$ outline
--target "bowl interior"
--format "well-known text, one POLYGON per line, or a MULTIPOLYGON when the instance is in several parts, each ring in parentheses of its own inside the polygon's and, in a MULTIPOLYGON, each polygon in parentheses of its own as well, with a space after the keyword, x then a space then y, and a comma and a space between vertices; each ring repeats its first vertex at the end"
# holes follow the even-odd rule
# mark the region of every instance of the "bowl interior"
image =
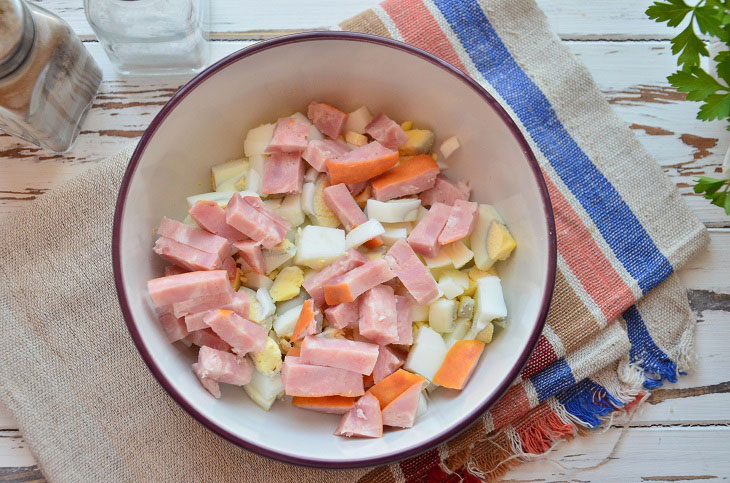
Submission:
POLYGON ((141 142, 121 194, 117 217, 116 264, 120 300, 137 345, 160 382, 187 410, 217 432, 245 446, 285 460, 310 464, 344 466, 376 463, 415 453, 463 428, 504 392, 523 364, 540 331, 552 285, 554 255, 551 251, 551 212, 544 199, 544 189, 526 144, 506 121, 504 112, 491 100, 444 66, 384 41, 345 36, 312 34, 258 45, 244 53, 225 60, 183 90, 156 119, 141 142), (495 204, 507 222, 519 245, 510 260, 499 267, 509 312, 509 324, 487 348, 470 383, 462 393, 440 389, 432 399, 428 412, 409 430, 387 431, 382 439, 349 439, 332 436, 339 417, 295 409, 286 401, 276 403, 269 413, 259 409, 239 388, 223 385, 223 397, 217 401, 204 391, 189 368, 194 354, 180 344, 169 345, 147 300, 146 281, 161 275, 163 263, 152 251, 156 228, 163 215, 182 220, 186 213, 186 196, 209 191, 210 165, 243 156, 242 142, 248 129, 296 111, 305 112, 309 100, 322 100, 349 111, 366 104, 374 114, 382 110, 400 122, 409 118, 416 126, 434 129, 438 143, 455 134, 463 145, 449 160, 448 177, 470 180, 475 200, 495 204))

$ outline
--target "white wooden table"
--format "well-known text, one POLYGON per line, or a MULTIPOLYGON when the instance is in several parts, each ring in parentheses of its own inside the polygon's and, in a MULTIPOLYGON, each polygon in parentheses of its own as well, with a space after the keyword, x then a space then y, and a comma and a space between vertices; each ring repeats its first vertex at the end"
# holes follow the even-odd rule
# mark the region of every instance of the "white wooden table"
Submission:
MULTIPOLYGON (((712 247, 680 272, 698 320, 696 347, 698 355, 696 369, 677 384, 658 389, 627 428, 617 427, 604 434, 587 436, 562 445, 544 459, 522 465, 506 474, 507 481, 681 481, 730 478, 730 218, 691 191, 690 178, 718 173, 730 138, 722 122, 705 123, 695 120, 697 104, 686 100, 667 84, 666 77, 675 68, 669 41, 675 32, 648 20, 643 13, 651 0, 538 0, 556 31, 588 67, 606 97, 680 189, 687 202, 711 231, 712 247), (623 437, 614 451, 613 446, 623 430, 623 437)), ((86 21, 80 0, 46 0, 37 2, 63 16, 82 37, 104 71, 103 86, 74 149, 66 155, 52 155, 0 132, 0 221, 49 190, 126 145, 135 141, 164 103, 187 79, 121 78, 115 74, 86 21)), ((301 30, 326 28, 375 4, 377 0, 301 1, 213 0, 213 60, 262 39, 301 30)), ((0 481, 35 481, 43 478, 8 411, 0 407, 0 481)))

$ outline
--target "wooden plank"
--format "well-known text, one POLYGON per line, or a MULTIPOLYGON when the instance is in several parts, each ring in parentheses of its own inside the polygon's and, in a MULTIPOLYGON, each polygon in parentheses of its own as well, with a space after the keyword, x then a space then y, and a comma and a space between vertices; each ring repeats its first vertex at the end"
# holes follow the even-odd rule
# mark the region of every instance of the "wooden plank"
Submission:
POLYGON ((0 430, 0 467, 25 467, 35 465, 35 459, 18 431, 8 430, 0 430))
POLYGON ((707 250, 689 262, 679 273, 680 278, 685 287, 698 291, 706 291, 711 293, 724 294, 730 293, 730 248, 730 229, 710 229, 710 246, 707 250))
MULTIPOLYGON (((362 11, 378 4, 379 0, 349 0, 345 2, 334 2, 326 0, 308 0, 305 7, 299 0, 279 0, 275 2, 262 2, 258 0, 213 0, 211 11, 211 31, 216 33, 218 38, 268 38, 284 32, 329 28, 362 11)), ((542 8, 555 31, 563 38, 583 40, 608 39, 614 40, 637 39, 669 39, 678 32, 648 19, 644 13, 653 0, 594 0, 587 9, 584 0, 537 0, 538 5, 542 8)), ((77 0, 45 0, 42 5, 57 13, 69 22, 76 32, 91 38, 93 33, 84 15, 82 3, 77 0)))
MULTIPOLYGON (((714 207, 692 192, 689 181, 698 175, 712 174, 718 170, 729 141, 722 123, 703 123, 694 118, 698 104, 686 101, 669 87, 664 76, 673 69, 674 61, 669 55, 668 42, 570 42, 570 47, 586 64, 620 117, 634 128, 639 139, 678 185, 688 203, 703 221, 713 226, 730 226, 728 219, 719 208, 714 207)), ((105 79, 100 95, 88 117, 81 135, 71 152, 61 157, 51 155, 7 135, 0 135, 0 219, 8 213, 19 208, 62 181, 78 173, 136 139, 168 98, 186 79, 182 78, 172 79, 118 78, 98 43, 87 46, 103 67, 105 79)), ((214 42, 214 58, 220 58, 252 42, 214 42)))
POLYGON ((605 433, 597 432, 560 445, 545 458, 521 465, 507 473, 502 481, 515 483, 532 481, 551 482, 580 481, 613 482, 622 483, 630 481, 680 481, 726 479, 730 472, 730 428, 723 426, 696 428, 630 428, 623 433, 621 428, 612 429, 605 433))

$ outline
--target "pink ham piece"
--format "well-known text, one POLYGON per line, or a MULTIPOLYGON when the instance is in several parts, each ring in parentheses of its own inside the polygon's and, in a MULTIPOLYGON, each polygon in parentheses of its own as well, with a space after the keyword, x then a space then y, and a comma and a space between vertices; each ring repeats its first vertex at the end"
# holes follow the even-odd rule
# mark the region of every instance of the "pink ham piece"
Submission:
POLYGON ((249 352, 259 352, 264 349, 267 336, 267 330, 263 327, 239 316, 230 310, 218 310, 210 313, 205 319, 205 323, 222 339, 233 347, 233 352, 240 355, 244 355, 249 352))
POLYGON ((408 296, 404 296, 396 295, 397 326, 398 328, 398 339, 394 344, 407 345, 411 345, 413 342, 413 337, 412 324, 413 320, 412 309, 413 304, 412 299, 408 296))
POLYGON ((163 307, 178 302, 194 298, 226 292, 232 290, 225 270, 215 271, 195 271, 153 279, 147 282, 148 291, 153 302, 156 307, 163 307))
POLYGON ((239 193, 235 193, 227 205, 226 210, 226 222, 255 241, 260 243, 265 248, 269 249, 281 242, 290 228, 289 222, 277 215, 258 198, 253 196, 242 197, 239 193))
POLYGON ((377 438, 382 437, 383 431, 383 419, 378 399, 368 392, 356 402, 354 407, 347 412, 342 418, 338 427, 334 434, 340 436, 351 437, 355 436, 360 437, 368 437, 377 438))
POLYGON ((266 148, 265 153, 295 152, 300 153, 306 148, 309 131, 309 124, 301 119, 291 118, 279 118, 276 123, 272 139, 266 148))
POLYGON ((193 227, 171 219, 164 216, 157 232, 161 236, 167 238, 176 242, 204 252, 216 255, 221 260, 231 253, 230 243, 225 238, 209 233, 202 229, 193 227))
MULTIPOLYGON (((244 318, 248 317, 249 311, 249 300, 245 293, 241 292, 235 292, 231 303, 218 308, 226 310, 230 310, 244 318)), ((184 316, 184 322, 187 330, 191 332, 208 328, 208 326, 205 322, 204 319, 209 315, 210 311, 204 311, 184 316)))
POLYGON ((164 271, 164 275, 166 276, 177 275, 182 273, 186 273, 189 271, 177 265, 169 265, 165 267, 164 271))
POLYGON ((364 395, 363 376, 359 373, 337 368, 304 364, 299 357, 287 356, 284 360, 282 367, 281 374, 286 394, 292 396, 318 397, 336 395, 350 397, 364 395))
POLYGON ((359 206, 344 183, 337 184, 329 186, 323 190, 323 198, 326 205, 338 218, 348 232, 358 225, 367 222, 368 218, 359 206))
POLYGON ((249 383, 251 379, 253 370, 253 364, 247 358, 235 355, 229 352, 220 351, 209 347, 204 346, 199 349, 196 374, 202 377, 212 379, 217 382, 241 386, 249 383))
POLYGON ((461 181, 456 184, 454 184, 443 175, 438 175, 434 185, 431 189, 422 192, 418 195, 424 206, 431 206, 437 203, 441 203, 452 206, 457 199, 467 201, 470 196, 471 190, 468 182, 461 181))
POLYGON ((161 237, 156 240, 153 251, 165 260, 185 268, 192 271, 213 270, 220 268, 221 264, 221 258, 215 254, 205 252, 165 237, 161 237))
POLYGON ((214 349, 227 352, 231 351, 231 346, 224 341, 209 328, 190 332, 186 338, 190 342, 195 345, 201 347, 210 347, 214 349))
POLYGON ((347 114, 332 106, 321 102, 311 102, 308 107, 307 116, 319 131, 333 139, 338 137, 342 132, 347 119, 347 114))
POLYGON ((388 346, 380 346, 379 351, 378 358, 372 373, 373 379, 376 384, 393 373, 405 363, 406 356, 395 349, 393 349, 388 346))
POLYGON ((211 378, 205 376, 202 368, 197 362, 192 364, 192 369, 194 373, 197 377, 201 384, 211 395, 217 399, 219 399, 221 395, 220 388, 218 382, 211 378))
POLYGON ((350 193, 353 197, 358 195, 363 192, 368 183, 367 181, 361 181, 363 182, 359 182, 346 185, 350 193))
POLYGON ((428 211, 424 217, 414 228, 408 237, 408 242, 416 253, 426 256, 432 257, 437 255, 440 250, 439 237, 447 222, 450 216, 451 208, 447 205, 440 203, 435 203, 428 211))
POLYGON ((385 258, 388 260, 392 269, 414 299, 418 305, 427 305, 434 301, 438 297, 439 291, 436 282, 428 269, 420 260, 409 244, 404 240, 398 240, 388 251, 385 258))
POLYGON ((260 244, 251 240, 233 242, 233 247, 239 250, 239 254, 248 265, 256 272, 260 274, 265 274, 265 263, 262 250, 260 244))
POLYGON ((329 325, 337 329, 343 329, 347 327, 357 327, 359 318, 358 300, 354 300, 356 301, 339 304, 325 309, 324 313, 329 325))
POLYGON ((237 266, 233 256, 229 256, 224 258, 221 264, 220 268, 226 271, 230 280, 234 280, 236 277, 236 272, 237 266))
POLYGON ((262 184, 262 193, 267 195, 274 194, 292 194, 301 192, 304 178, 305 165, 298 152, 290 153, 273 153, 270 158, 265 161, 262 184))
POLYGON ((393 288, 387 285, 378 285, 365 292, 359 299, 359 334, 364 337, 380 345, 385 345, 398 341, 398 335, 396 301, 393 288))
POLYGON ((231 303, 233 300, 233 293, 232 288, 228 291, 217 294, 204 296, 173 303, 172 306, 172 313, 177 317, 184 317, 191 314, 218 308, 231 303))
POLYGON ((308 278, 302 285, 310 296, 316 306, 321 306, 325 303, 324 286, 331 281, 349 271, 366 263, 369 259, 355 249, 350 249, 343 255, 330 265, 318 273, 308 278))
MULTIPOLYGON (((369 261, 364 264, 329 282, 325 285, 324 290, 325 300, 328 305, 334 305, 353 301, 368 290, 376 286, 386 282, 395 276, 388 264, 384 259, 375 259, 369 261)), ((362 309, 363 305, 361 300, 359 307, 360 309, 360 321, 362 321, 362 309)))
POLYGON ((300 356, 300 361, 304 363, 343 369, 367 375, 372 373, 377 361, 379 349, 377 345, 365 342, 359 342, 343 339, 312 336, 306 336, 302 342, 300 356))
POLYGON ((248 239, 248 237, 226 223, 226 217, 225 210, 215 202, 209 201, 198 201, 187 211, 194 221, 205 230, 225 238, 232 242, 242 240, 248 239))
POLYGON ((314 168, 317 172, 327 172, 326 164, 327 160, 336 158, 350 151, 350 147, 346 144, 338 141, 324 139, 326 140, 311 140, 302 155, 305 161, 314 168))
POLYGON ((406 428, 412 427, 415 421, 417 413, 419 399, 421 395, 421 384, 414 384, 398 396, 382 409, 382 414, 383 424, 387 426, 406 428))
POLYGON ((177 318, 171 313, 165 313, 158 316, 160 321, 160 322, 170 342, 174 342, 185 338, 188 334, 185 322, 183 318, 177 318))
POLYGON ((451 208, 448 220, 443 230, 439 236, 438 241, 441 245, 449 244, 467 237, 471 234, 475 226, 477 219, 478 204, 475 202, 470 202, 462 200, 456 200, 454 204, 451 208))
POLYGON ((381 112, 365 127, 365 132, 370 135, 384 146, 391 149, 396 149, 405 144, 408 140, 408 136, 402 128, 394 121, 381 112))
POLYGON ((397 198, 418 194, 433 187, 440 170, 437 164, 430 155, 418 155, 407 161, 403 161, 397 166, 370 181, 374 198, 379 201, 386 201, 397 198))

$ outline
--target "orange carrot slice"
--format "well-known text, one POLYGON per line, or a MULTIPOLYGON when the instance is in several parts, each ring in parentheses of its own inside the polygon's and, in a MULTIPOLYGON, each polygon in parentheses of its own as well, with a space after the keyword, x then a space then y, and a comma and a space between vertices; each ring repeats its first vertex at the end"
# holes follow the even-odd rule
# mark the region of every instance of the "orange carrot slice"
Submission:
POLYGON ((313 321, 315 316, 312 299, 307 299, 304 303, 297 322, 294 329, 291 339, 291 341, 296 341, 306 336, 305 331, 313 321))
POLYGON ((339 414, 343 414, 352 408, 357 398, 335 395, 330 396, 314 397, 293 396, 292 400, 292 404, 298 407, 325 413, 339 414))
POLYGON ((380 237, 376 237, 364 243, 364 246, 369 249, 374 249, 379 247, 383 245, 383 241, 380 237))
POLYGON ((428 171, 435 171, 434 177, 440 170, 432 156, 428 155, 418 155, 407 161, 403 161, 397 166, 371 180, 372 188, 377 192, 390 186, 403 183, 418 177, 428 171))
POLYGON ((483 342, 475 340, 460 340, 454 344, 448 352, 442 364, 434 376, 432 383, 448 388, 461 390, 468 381, 472 374, 485 345, 483 342))
POLYGON ((366 158, 340 159, 333 160, 329 159, 326 162, 331 184, 345 183, 350 184, 368 180, 392 168, 398 162, 398 152, 388 150, 388 152, 378 152, 366 158))
POLYGON ((288 351, 286 355, 287 356, 298 357, 300 356, 301 348, 299 347, 291 347, 288 351))
POLYGON ((422 384, 426 381, 424 377, 408 372, 402 369, 399 369, 370 388, 367 392, 371 393, 377 398, 380 403, 381 409, 388 405, 400 395, 415 384, 422 384))
POLYGON ((336 284, 332 285, 326 285, 324 288, 325 300, 328 305, 336 305, 341 303, 350 302, 354 300, 353 294, 351 292, 348 284, 336 284))

